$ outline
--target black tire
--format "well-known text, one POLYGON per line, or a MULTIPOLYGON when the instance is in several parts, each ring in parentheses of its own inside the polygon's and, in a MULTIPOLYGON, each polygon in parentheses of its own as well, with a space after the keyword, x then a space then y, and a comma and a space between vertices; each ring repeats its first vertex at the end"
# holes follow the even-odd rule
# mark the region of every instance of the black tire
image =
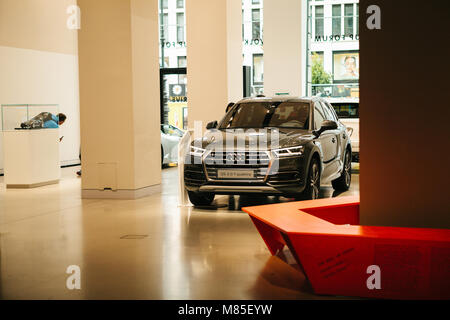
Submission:
POLYGON ((341 176, 337 179, 333 181, 332 180, 332 185, 335 190, 340 191, 346 191, 350 188, 351 182, 351 162, 352 156, 350 151, 346 149, 346 152, 344 156, 344 167, 341 176))
POLYGON ((315 157, 311 161, 308 172, 308 176, 307 176, 305 189, 299 197, 295 197, 298 199, 305 200, 314 200, 319 198, 320 190, 320 166, 318 161, 315 157))
POLYGON ((188 194, 190 202, 195 206, 209 206, 213 202, 215 195, 216 194, 210 193, 199 193, 188 191, 188 194))

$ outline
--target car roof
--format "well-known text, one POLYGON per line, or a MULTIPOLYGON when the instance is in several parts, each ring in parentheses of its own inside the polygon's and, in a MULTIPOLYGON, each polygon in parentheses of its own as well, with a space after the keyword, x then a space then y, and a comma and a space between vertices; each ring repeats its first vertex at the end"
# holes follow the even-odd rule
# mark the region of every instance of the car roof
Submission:
POLYGON ((263 102, 275 103, 278 102, 303 102, 310 103, 311 101, 322 100, 324 100, 322 98, 318 97, 307 97, 285 96, 276 96, 274 97, 255 97, 245 98, 237 102, 237 103, 242 104, 242 103, 263 102))

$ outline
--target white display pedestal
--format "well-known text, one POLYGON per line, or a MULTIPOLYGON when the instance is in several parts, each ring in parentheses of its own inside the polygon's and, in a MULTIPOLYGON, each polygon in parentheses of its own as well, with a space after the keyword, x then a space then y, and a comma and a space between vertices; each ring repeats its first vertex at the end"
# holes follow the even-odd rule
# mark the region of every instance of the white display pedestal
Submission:
POLYGON ((59 129, 37 129, 35 130, 25 130, 3 131, 4 161, 4 180, 7 188, 32 188, 50 184, 59 183, 60 175, 59 146, 59 129))

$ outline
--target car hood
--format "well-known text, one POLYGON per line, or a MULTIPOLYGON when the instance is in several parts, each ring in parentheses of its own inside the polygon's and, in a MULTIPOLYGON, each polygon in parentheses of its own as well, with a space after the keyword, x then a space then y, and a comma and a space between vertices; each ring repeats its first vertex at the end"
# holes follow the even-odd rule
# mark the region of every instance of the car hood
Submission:
POLYGON ((298 146, 303 145, 310 141, 314 138, 313 134, 309 131, 301 129, 269 128, 265 128, 261 129, 240 129, 208 130, 205 134, 202 139, 198 139, 193 142, 193 145, 200 146, 205 149, 230 149, 228 148, 251 150, 268 150, 298 146))

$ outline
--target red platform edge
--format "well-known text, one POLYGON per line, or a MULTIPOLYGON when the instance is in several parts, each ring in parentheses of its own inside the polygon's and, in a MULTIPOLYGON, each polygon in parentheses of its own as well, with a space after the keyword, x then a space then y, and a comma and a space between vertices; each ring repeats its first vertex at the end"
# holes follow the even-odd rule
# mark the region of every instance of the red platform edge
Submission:
POLYGON ((341 197, 316 200, 275 204, 242 208, 249 215, 272 255, 287 246, 304 272, 316 294, 393 299, 450 299, 450 230, 438 229, 359 226, 359 197, 341 197), (367 283, 373 272, 367 268, 374 265, 379 267, 381 288, 370 288, 367 283))

